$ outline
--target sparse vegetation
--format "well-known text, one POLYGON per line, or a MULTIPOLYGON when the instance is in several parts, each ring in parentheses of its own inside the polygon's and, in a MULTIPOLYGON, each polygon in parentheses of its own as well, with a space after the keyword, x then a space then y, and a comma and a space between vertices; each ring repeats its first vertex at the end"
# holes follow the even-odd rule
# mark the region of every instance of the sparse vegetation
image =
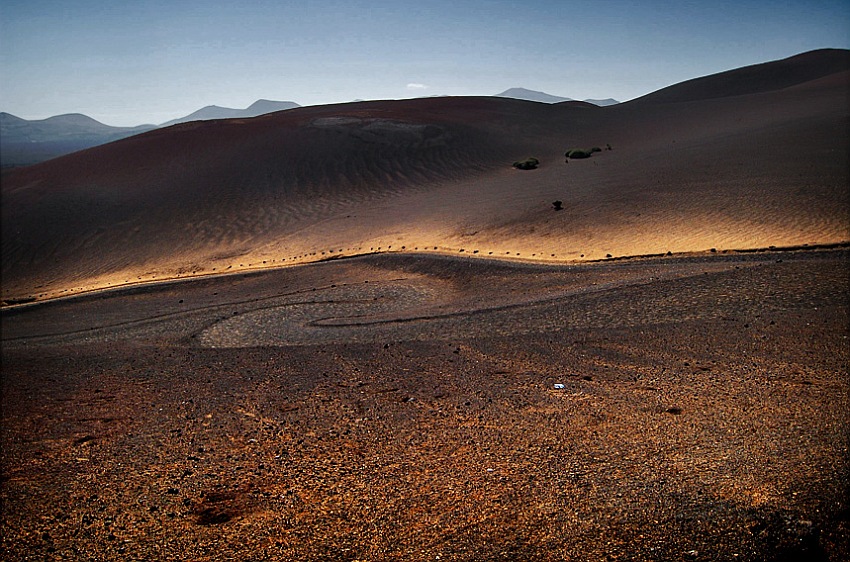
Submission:
POLYGON ((36 301, 36 297, 28 296, 29 297, 10 298, 3 300, 3 304, 10 305, 16 305, 30 303, 36 301))
POLYGON ((521 161, 517 161, 513 163, 513 167, 518 169, 525 170, 536 169, 539 164, 539 160, 534 157, 530 157, 521 161))
POLYGON ((591 157, 592 152, 588 150, 578 149, 569 149, 565 154, 566 158, 578 159, 582 159, 591 157))
MULTIPOLYGON (((588 149, 580 149, 574 148, 568 149, 565 153, 565 157, 568 159, 581 159, 590 158, 593 153, 600 152, 603 150, 599 147, 595 146, 588 149)), ((610 145, 606 145, 607 149, 611 151, 610 145)))

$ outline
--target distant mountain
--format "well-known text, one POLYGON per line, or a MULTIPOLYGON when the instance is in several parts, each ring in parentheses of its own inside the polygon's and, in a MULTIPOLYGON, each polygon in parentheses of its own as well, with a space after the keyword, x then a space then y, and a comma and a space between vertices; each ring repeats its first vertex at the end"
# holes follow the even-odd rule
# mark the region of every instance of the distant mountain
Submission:
POLYGON ((26 120, 5 112, 0 112, 0 165, 7 167, 29 165, 70 153, 124 138, 150 130, 155 129, 156 125, 142 125, 134 127, 111 127, 82 114, 65 114, 41 120, 26 120))
POLYGON ((561 97, 548 94, 543 92, 530 90, 523 88, 511 88, 494 96, 546 103, 557 103, 567 101, 574 101, 570 98, 561 97))
MULTIPOLYGON (((499 97, 510 98, 552 104, 576 100, 568 98, 553 95, 538 91, 530 90, 523 88, 511 88, 494 96, 499 97)), ((613 105, 620 102, 611 98, 602 100, 586 99, 584 102, 599 106, 604 106, 613 105)))
POLYGON ((261 99, 256 101, 247 108, 243 109, 237 109, 211 105, 200 109, 186 116, 166 122, 159 126, 164 127, 192 121, 237 118, 247 118, 254 117, 278 111, 300 107, 300 105, 291 101, 277 101, 261 99))
MULTIPOLYGON (((154 129, 159 126, 150 124, 133 127, 112 127, 82 114, 64 114, 41 120, 26 120, 5 112, 0 112, 0 166, 6 168, 33 164, 131 136, 154 129)), ((216 106, 207 106, 187 116, 164 123, 161 127, 192 121, 218 119, 254 117, 278 111, 300 107, 297 103, 289 101, 277 101, 260 99, 244 109, 235 109, 216 106)))
POLYGON ((599 106, 601 107, 606 106, 615 105, 620 103, 619 101, 612 98, 607 98, 605 99, 587 99, 583 100, 584 102, 599 106))
POLYGON ((104 124, 90 117, 80 114, 67 114, 50 117, 42 120, 26 120, 5 112, 0 114, 0 138, 4 142, 40 142, 62 140, 77 140, 81 141, 94 140, 99 141, 105 137, 114 140, 156 128, 156 125, 142 125, 134 127, 115 127, 104 124))

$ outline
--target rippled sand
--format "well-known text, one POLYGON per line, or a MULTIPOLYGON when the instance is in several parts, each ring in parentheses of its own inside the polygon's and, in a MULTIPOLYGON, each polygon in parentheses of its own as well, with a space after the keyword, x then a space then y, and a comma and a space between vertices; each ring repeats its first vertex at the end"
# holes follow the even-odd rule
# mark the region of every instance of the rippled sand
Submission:
POLYGON ((546 105, 500 98, 440 98, 302 108, 252 119, 189 123, 149 133, 6 174, 3 178, 3 299, 48 298, 134 283, 307 263, 335 257, 382 252, 426 252, 564 263, 633 255, 839 243, 850 240, 850 210, 847 120, 848 73, 844 71, 784 89, 693 101, 658 101, 652 97, 602 109, 579 104, 546 105), (612 146, 588 159, 564 162, 567 147, 612 146), (540 168, 526 171, 512 169, 511 162, 531 155, 540 158, 540 168), (562 201, 564 210, 554 211, 553 201, 562 201))
POLYGON ((0 548, 10 559, 605 560, 844 560, 850 558, 848 514, 850 317, 850 195, 848 191, 848 52, 825 51, 684 83, 625 104, 598 109, 579 103, 548 105, 496 98, 438 98, 303 108, 251 119, 183 124, 3 174, 0 399, 0 548), (589 159, 564 162, 564 149, 607 145, 589 159), (534 155, 542 162, 537 170, 514 170, 510 162, 534 155))

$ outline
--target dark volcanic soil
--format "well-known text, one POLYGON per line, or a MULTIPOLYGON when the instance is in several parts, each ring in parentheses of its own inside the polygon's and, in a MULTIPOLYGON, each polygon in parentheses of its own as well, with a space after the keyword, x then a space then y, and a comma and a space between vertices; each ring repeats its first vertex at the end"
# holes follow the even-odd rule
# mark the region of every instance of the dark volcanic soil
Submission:
POLYGON ((164 128, 3 174, 0 184, 0 299, 8 304, 59 297, 144 282, 315 262, 327 256, 351 256, 387 250, 528 258, 563 263, 648 254, 848 243, 850 208, 850 50, 821 50, 794 57, 688 81, 622 104, 605 107, 571 103, 545 104, 495 97, 448 97, 374 101, 298 108, 253 118, 192 122, 164 128), (565 159, 570 148, 606 147, 589 159, 565 159), (510 163, 534 156, 541 163, 535 170, 516 170, 510 163), (555 213, 552 202, 561 200, 563 208, 555 213))
POLYGON ((553 267, 417 256, 373 256, 248 275, 219 277, 98 294, 2 312, 2 548, 8 560, 76 559, 585 560, 848 560, 849 379, 847 250, 697 256, 553 267))

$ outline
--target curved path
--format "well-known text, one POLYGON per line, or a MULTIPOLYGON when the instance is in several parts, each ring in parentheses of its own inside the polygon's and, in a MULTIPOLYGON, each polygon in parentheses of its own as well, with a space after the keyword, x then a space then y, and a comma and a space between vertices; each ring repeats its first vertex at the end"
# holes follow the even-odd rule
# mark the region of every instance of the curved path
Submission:
MULTIPOLYGON (((4 345, 115 341, 184 341, 201 347, 222 348, 451 339, 542 332, 554 330, 622 327, 733 315, 744 307, 769 307, 772 303, 755 293, 742 294, 737 280, 745 270, 774 266, 786 259, 815 260, 831 252, 810 251, 643 259, 569 266, 554 266, 419 255, 374 255, 301 267, 147 285, 128 290, 115 290, 7 310, 2 315, 4 345)), ((796 274, 784 282, 805 284, 796 274)))
POLYGON ((335 559, 347 551, 355 559, 481 559, 481 553, 510 553, 485 559, 683 559, 730 560, 847 559, 846 482, 849 426, 847 249, 631 260, 563 267, 400 255, 371 256, 287 269, 159 284, 17 307, 2 312, 2 431, 0 435, 0 534, 11 558, 170 559, 335 559))

